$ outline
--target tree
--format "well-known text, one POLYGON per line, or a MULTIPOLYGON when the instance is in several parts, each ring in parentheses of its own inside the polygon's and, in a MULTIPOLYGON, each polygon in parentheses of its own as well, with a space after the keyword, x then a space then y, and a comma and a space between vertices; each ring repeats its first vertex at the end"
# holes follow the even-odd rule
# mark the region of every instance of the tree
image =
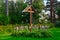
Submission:
POLYGON ((36 10, 36 11, 33 15, 33 20, 34 18, 33 22, 38 23, 39 23, 39 17, 40 19, 39 12, 40 14, 43 8, 44 8, 43 1, 44 0, 35 0, 33 4, 33 6, 36 10))
POLYGON ((26 23, 26 21, 25 16, 26 18, 25 13, 22 13, 22 11, 26 6, 26 4, 22 3, 21 4, 18 0, 15 4, 13 1, 10 1, 9 4, 10 4, 9 7, 9 11, 11 19, 11 23, 14 24, 18 23, 19 24, 26 23), (14 15, 14 16, 13 17, 13 15, 14 15))
POLYGON ((57 14, 59 18, 58 18, 60 21, 60 7, 59 7, 55 10, 57 11, 56 15, 57 14))
POLYGON ((4 0, 0 0, 0 14, 4 14, 5 16, 5 5, 4 0))
POLYGON ((57 0, 47 0, 47 4, 46 8, 49 12, 50 10, 50 16, 51 22, 53 22, 54 24, 55 20, 55 16, 56 6, 57 0))
MULTIPOLYGON (((19 1, 20 0, 16 1, 16 3, 13 1, 11 1, 7 2, 7 0, 6 1, 6 4, 7 8, 6 6, 7 11, 6 9, 7 15, 9 14, 11 21, 12 24, 17 24, 15 23, 19 24, 23 24, 21 23, 26 24, 28 24, 30 20, 29 17, 30 19, 30 14, 28 13, 23 13, 21 12, 25 9, 23 8, 26 8, 27 4, 25 2, 24 4, 22 0, 21 2, 19 1), (8 3, 8 4, 7 5, 7 3, 8 3), (9 11, 8 12, 8 10, 9 10, 9 11)), ((33 5, 34 9, 38 10, 33 14, 33 23, 38 23, 39 21, 39 14, 43 8, 44 6, 42 2, 44 1, 40 0, 37 0, 33 2, 33 5)))

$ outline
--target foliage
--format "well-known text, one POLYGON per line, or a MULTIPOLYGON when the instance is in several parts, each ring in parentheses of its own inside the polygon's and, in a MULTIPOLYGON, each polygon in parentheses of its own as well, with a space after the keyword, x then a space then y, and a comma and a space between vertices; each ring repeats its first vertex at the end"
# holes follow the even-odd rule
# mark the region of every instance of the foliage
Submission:
MULTIPOLYGON (((17 1, 15 4, 13 1, 8 1, 8 11, 9 11, 9 16, 11 20, 10 20, 10 24, 28 24, 30 22, 30 19, 29 18, 30 18, 30 14, 29 13, 22 13, 23 10, 27 7, 27 4, 25 3, 17 1)), ((33 23, 38 23, 39 22, 39 13, 40 13, 44 6, 43 6, 43 4, 41 0, 40 1, 38 0, 38 1, 35 1, 33 2, 33 7, 34 7, 34 9, 36 9, 38 11, 33 14, 33 23), (38 3, 36 4, 36 3, 38 3), (37 5, 38 4, 38 5, 37 5), (42 7, 41 7, 42 6, 42 7)), ((1 8, 0 8, 0 14, 3 14, 4 13, 4 15, 6 15, 6 6, 5 6, 7 4, 3 3, 3 1, 1 0, 1 3, 0 4, 1 4, 1 8)))
POLYGON ((57 15, 60 15, 60 7, 59 7, 55 10, 57 11, 57 15))
POLYGON ((0 14, 0 25, 5 25, 9 24, 10 20, 10 18, 2 14, 0 14))
POLYGON ((13 1, 9 3, 12 5, 8 5, 11 7, 9 7, 10 13, 9 11, 11 19, 11 24, 20 24, 27 23, 27 21, 26 23, 27 17, 29 21, 29 18, 27 16, 29 15, 26 13, 22 13, 22 12, 26 6, 26 4, 18 2, 16 2, 15 6, 13 1), (13 17, 13 15, 14 15, 14 16, 13 17))
POLYGON ((60 7, 56 8, 57 13, 56 13, 58 16, 58 20, 60 20, 60 7))
POLYGON ((9 33, 9 34, 13 32, 13 26, 11 25, 5 25, 7 26, 3 25, 0 25, 0 31, 1 33, 0 34, 4 34, 9 33))
POLYGON ((46 31, 43 31, 39 30, 41 31, 31 32, 26 32, 16 33, 12 33, 11 37, 12 36, 19 37, 32 37, 36 38, 45 37, 51 37, 51 36, 50 32, 46 31))
MULTIPOLYGON (((49 38, 44 38, 43 36, 42 38, 33 38, 33 37, 16 37, 14 36, 13 37, 8 35, 8 34, 2 34, 2 37, 1 34, 0 34, 0 40, 60 40, 60 32, 59 32, 60 31, 60 28, 52 28, 47 31, 49 32, 52 33, 52 37, 49 37, 49 38), (3 35, 5 35, 3 36, 3 35), (8 35, 8 36, 7 36, 8 35)), ((1 33, 1 32, 0 33, 1 33)))
POLYGON ((5 13, 6 8, 5 10, 5 5, 4 0, 0 0, 0 14, 4 14, 5 15, 6 11, 5 13))
POLYGON ((55 26, 56 27, 60 27, 60 21, 56 21, 55 26))
POLYGON ((42 0, 36 0, 33 2, 33 6, 36 12, 33 14, 33 23, 35 24, 39 23, 39 20, 40 16, 39 15, 44 7, 43 2, 42 0))
POLYGON ((56 9, 57 13, 56 13, 58 16, 58 18, 55 23, 56 28, 57 26, 60 27, 60 7, 57 7, 56 9))
MULTIPOLYGON (((11 24, 16 24, 17 23, 17 24, 28 24, 30 20, 29 19, 30 18, 30 14, 29 13, 22 13, 22 11, 27 7, 27 4, 26 3, 18 2, 18 1, 15 3, 13 1, 10 2, 9 1, 10 5, 9 5, 9 13, 10 13, 10 17, 11 17, 11 24), (15 5, 14 4, 15 4, 15 5), (14 15, 14 16, 13 16, 14 15)), ((33 14, 33 23, 38 23, 38 20, 39 20, 39 13, 41 12, 42 8, 41 6, 43 6, 42 1, 41 1, 41 4, 40 4, 40 1, 38 1, 33 3, 33 7, 34 7, 34 9, 36 9, 38 11, 33 14), (36 3, 38 3, 38 5, 36 3)))

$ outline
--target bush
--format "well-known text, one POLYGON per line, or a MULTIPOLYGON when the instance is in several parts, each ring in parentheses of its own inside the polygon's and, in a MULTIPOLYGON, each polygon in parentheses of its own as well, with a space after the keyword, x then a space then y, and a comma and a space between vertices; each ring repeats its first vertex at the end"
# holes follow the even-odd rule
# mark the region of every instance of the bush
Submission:
POLYGON ((5 25, 9 24, 10 20, 10 18, 4 15, 0 14, 0 25, 5 25))
POLYGON ((48 21, 46 25, 50 27, 48 28, 53 28, 55 26, 54 23, 49 22, 48 21))
POLYGON ((56 27, 60 27, 60 21, 56 21, 55 25, 56 27))
POLYGON ((12 36, 17 37, 32 37, 36 38, 47 37, 51 37, 51 36, 50 32, 44 31, 40 31, 42 32, 28 32, 16 33, 12 33, 11 37, 12 36))
POLYGON ((0 27, 0 33, 4 34, 7 33, 12 33, 13 31, 13 26, 11 25, 5 25, 7 26, 3 25, 1 26, 0 27))
POLYGON ((51 33, 49 32, 44 31, 42 32, 41 33, 42 37, 52 37, 51 33))

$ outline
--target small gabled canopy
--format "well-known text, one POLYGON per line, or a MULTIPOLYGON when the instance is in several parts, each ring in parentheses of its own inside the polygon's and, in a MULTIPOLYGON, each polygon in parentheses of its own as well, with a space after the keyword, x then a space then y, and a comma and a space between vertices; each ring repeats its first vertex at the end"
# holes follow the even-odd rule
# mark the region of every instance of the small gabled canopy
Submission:
POLYGON ((28 6, 21 12, 30 12, 34 13, 35 11, 33 7, 32 6, 28 6))

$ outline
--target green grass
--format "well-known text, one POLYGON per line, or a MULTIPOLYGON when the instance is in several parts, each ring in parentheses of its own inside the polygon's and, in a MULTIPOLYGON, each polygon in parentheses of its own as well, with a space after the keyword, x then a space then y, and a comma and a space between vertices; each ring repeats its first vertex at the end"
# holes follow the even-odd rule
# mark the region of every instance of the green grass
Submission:
POLYGON ((60 28, 54 28, 47 30, 50 31, 52 33, 52 37, 46 38, 36 38, 24 37, 18 37, 6 36, 7 35, 3 36, 0 36, 0 40, 60 40, 60 28))

